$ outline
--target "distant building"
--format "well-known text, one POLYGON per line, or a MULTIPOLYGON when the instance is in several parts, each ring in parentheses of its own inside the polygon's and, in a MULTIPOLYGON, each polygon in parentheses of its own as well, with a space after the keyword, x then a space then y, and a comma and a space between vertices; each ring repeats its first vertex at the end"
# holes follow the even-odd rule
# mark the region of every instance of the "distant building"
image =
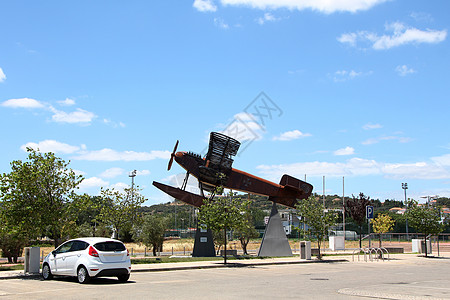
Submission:
POLYGON ((406 211, 406 210, 407 209, 398 207, 394 207, 390 209, 389 210, 389 211, 394 213, 403 215, 406 211))

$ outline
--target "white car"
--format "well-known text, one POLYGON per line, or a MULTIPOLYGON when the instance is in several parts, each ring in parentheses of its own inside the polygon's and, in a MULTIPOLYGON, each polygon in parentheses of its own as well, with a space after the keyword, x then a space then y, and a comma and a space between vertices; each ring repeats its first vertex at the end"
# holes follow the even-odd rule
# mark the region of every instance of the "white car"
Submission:
POLYGON ((42 275, 45 280, 52 279, 53 275, 76 276, 79 283, 87 283, 91 277, 116 277, 121 281, 127 281, 130 275, 131 267, 130 255, 124 244, 120 241, 108 238, 93 237, 73 239, 62 244, 44 258, 42 269, 42 275))

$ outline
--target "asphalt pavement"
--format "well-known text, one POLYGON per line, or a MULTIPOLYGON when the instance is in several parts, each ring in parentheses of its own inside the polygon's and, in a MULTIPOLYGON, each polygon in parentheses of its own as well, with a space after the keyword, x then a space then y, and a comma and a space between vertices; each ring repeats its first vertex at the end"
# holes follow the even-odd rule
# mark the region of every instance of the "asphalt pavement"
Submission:
MULTIPOLYGON (((425 267, 429 270, 438 269, 448 270, 450 266, 450 253, 441 253, 441 257, 436 257, 426 258, 416 254, 394 254, 390 255, 389 259, 381 260, 374 259, 371 261, 369 257, 359 256, 359 261, 357 256, 348 255, 338 256, 328 256, 323 260, 303 260, 298 257, 272 258, 244 260, 230 260, 228 264, 224 265, 223 261, 204 261, 173 263, 137 264, 132 264, 132 274, 148 272, 173 272, 185 270, 224 268, 243 268, 263 266, 292 265, 309 264, 337 264, 346 270, 351 271, 352 269, 361 270, 361 267, 373 270, 389 267, 398 268, 407 266, 412 271, 411 274, 420 273, 425 267)), ((343 297, 355 298, 365 297, 383 299, 450 299, 450 276, 448 272, 440 272, 440 274, 436 274, 440 280, 421 281, 418 283, 414 281, 408 283, 408 289, 405 289, 406 282, 402 282, 398 281, 388 285, 384 284, 382 291, 378 286, 373 284, 342 288, 337 291, 343 297), (422 293, 426 291, 425 295, 422 293)), ((0 285, 6 284, 5 279, 27 279, 40 277, 40 274, 24 274, 23 271, 2 271, 0 274, 0 285)))

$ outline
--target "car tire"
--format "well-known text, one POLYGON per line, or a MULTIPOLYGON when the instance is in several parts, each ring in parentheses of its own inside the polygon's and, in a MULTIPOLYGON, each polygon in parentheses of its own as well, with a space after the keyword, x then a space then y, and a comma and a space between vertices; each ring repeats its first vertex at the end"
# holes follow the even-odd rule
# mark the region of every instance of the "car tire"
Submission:
POLYGON ((121 274, 123 275, 119 275, 118 278, 119 281, 124 282, 128 281, 129 277, 130 279, 130 274, 121 274))
POLYGON ((77 271, 77 279, 80 284, 84 284, 89 282, 90 281, 90 277, 88 272, 86 268, 84 266, 80 266, 77 271))
POLYGON ((51 272, 50 267, 47 263, 43 265, 42 272, 42 276, 44 280, 50 280, 54 277, 53 276, 51 272))

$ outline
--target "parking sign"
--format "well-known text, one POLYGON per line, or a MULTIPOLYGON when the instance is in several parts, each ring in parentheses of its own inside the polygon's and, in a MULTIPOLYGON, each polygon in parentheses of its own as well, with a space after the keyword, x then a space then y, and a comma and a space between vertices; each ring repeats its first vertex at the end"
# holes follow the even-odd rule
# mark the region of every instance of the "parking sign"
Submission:
POLYGON ((369 219, 373 219, 374 213, 374 207, 372 206, 366 206, 366 218, 369 219))

